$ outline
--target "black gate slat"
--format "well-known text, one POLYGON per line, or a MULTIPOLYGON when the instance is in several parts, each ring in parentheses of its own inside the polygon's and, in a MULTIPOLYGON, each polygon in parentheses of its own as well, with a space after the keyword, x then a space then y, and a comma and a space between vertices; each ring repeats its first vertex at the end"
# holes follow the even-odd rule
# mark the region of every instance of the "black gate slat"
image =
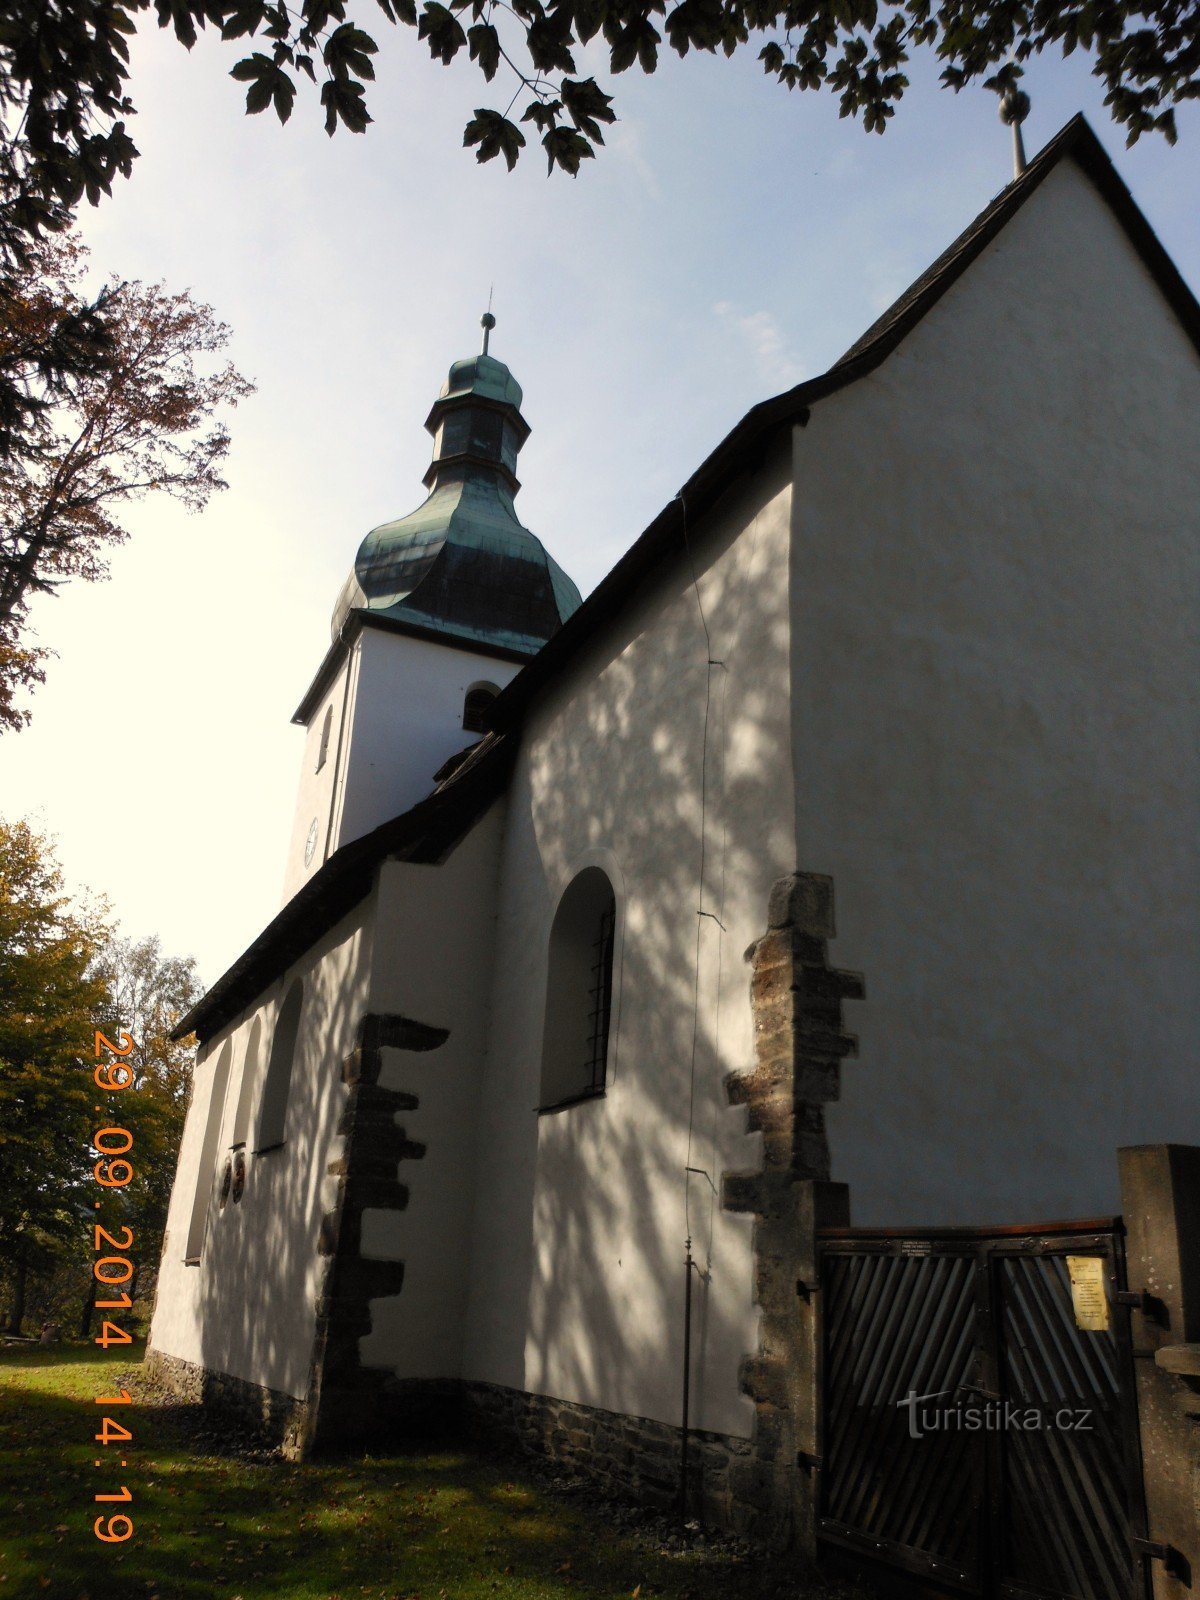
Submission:
POLYGON ((851 1287, 863 1264, 861 1257, 830 1255, 825 1258, 823 1279, 825 1299, 824 1310, 827 1343, 832 1357, 840 1348, 846 1320, 852 1309, 851 1287))
MULTIPOLYGON (((1076 1402, 1091 1401, 1093 1420, 1098 1426, 1088 1437, 1098 1438, 1097 1463, 1108 1491, 1109 1505, 1106 1513, 1119 1521, 1125 1518, 1127 1508, 1123 1466, 1123 1454, 1120 1439, 1113 1431, 1110 1418, 1098 1402, 1107 1397, 1085 1394, 1068 1397, 1076 1402)), ((1006 1346, 1008 1371, 1020 1377, 1029 1352, 1009 1340, 1006 1346)), ((1018 1295, 1014 1295, 1007 1312, 1015 1325, 1021 1320, 1025 1308, 1018 1295)), ((1023 1387, 1033 1387, 1026 1368, 1023 1387)), ((1071 1437, 1078 1442, 1085 1437, 1072 1432, 1071 1437)), ((1055 1402, 1056 1408, 1064 1397, 1059 1395, 1055 1402)))
MULTIPOLYGON (((1096 1576, 1101 1577, 1107 1593, 1115 1598, 1129 1594, 1130 1559, 1124 1529, 1126 1511, 1119 1458, 1115 1485, 1101 1453, 1093 1453, 1092 1472, 1075 1445, 1075 1434, 1045 1428, 1035 1436, 1042 1446, 1040 1453, 1030 1447, 1029 1460, 1045 1466, 1045 1492, 1030 1508, 1030 1515, 1048 1517, 1057 1511, 1060 1537, 1073 1526, 1075 1539, 1082 1538, 1093 1556, 1096 1576), (1067 1518, 1064 1495, 1075 1517, 1067 1518), (1114 1520, 1119 1531, 1112 1537, 1114 1520)), ((1074 1323, 1073 1310, 1049 1298, 1039 1259, 1024 1263, 1030 1270, 1013 1276, 1012 1283, 1019 1285, 1010 1302, 1013 1310, 1020 1305, 1030 1324, 1036 1323, 1045 1340, 1056 1310, 1061 1319, 1068 1310, 1074 1323)), ((1072 1362, 1072 1376, 1083 1392, 1078 1398, 1099 1401, 1108 1397, 1088 1393, 1077 1362, 1072 1362)), ((1056 1348, 1052 1340, 1042 1350, 1056 1348)), ((1084 1600, 1091 1600, 1085 1588, 1084 1600)))
MULTIPOLYGON (((1110 1408, 1117 1398, 1112 1394, 1085 1391, 1076 1395, 1064 1397, 1080 1402, 1090 1402, 1095 1426, 1088 1436, 1072 1434, 1068 1436, 1086 1452, 1085 1440, 1096 1440, 1096 1448, 1088 1453, 1095 1469, 1089 1473, 1081 1467, 1080 1476, 1091 1494, 1093 1483, 1099 1492, 1107 1491, 1108 1504, 1104 1509, 1105 1516, 1123 1523, 1127 1515, 1127 1499, 1122 1445, 1119 1433, 1113 1429, 1110 1408)), ((1045 1323, 1057 1309, 1060 1319, 1069 1313, 1074 1324, 1073 1307, 1064 1307, 1037 1295, 1036 1290, 1025 1300, 1015 1295, 1011 1309, 1014 1313, 1017 1305, 1027 1306, 1032 1315, 1045 1323)), ((1035 1271, 1025 1275, 1025 1286, 1041 1283, 1041 1276, 1035 1271)), ((1107 1336, 1098 1334, 1091 1337, 1099 1339, 1107 1336)), ((1029 1263, 1036 1268, 1040 1263, 1029 1263)))
MULTIPOLYGON (((947 1350, 951 1364, 959 1336, 956 1330, 957 1315, 962 1309, 962 1287, 969 1264, 956 1257, 929 1257, 930 1290, 926 1295, 920 1318, 913 1331, 909 1354, 915 1361, 908 1374, 907 1388, 916 1393, 926 1393, 925 1362, 932 1357, 935 1372, 938 1352, 947 1350)), ((896 1475, 901 1487, 895 1498, 888 1527, 888 1537, 904 1543, 905 1511, 914 1494, 919 1495, 922 1462, 913 1458, 929 1456, 930 1451, 919 1452, 920 1441, 909 1438, 908 1417, 905 1413, 903 1429, 904 1460, 897 1463, 896 1475)), ((954 1370, 952 1364, 944 1376, 931 1380, 938 1386, 947 1381, 954 1370)))
MULTIPOLYGON (((946 1302, 950 1317, 943 1338, 938 1344, 931 1341, 927 1352, 928 1364, 918 1385, 919 1393, 945 1389, 956 1391, 968 1374, 972 1361, 966 1353, 973 1350, 974 1297, 971 1282, 972 1262, 957 1257, 951 1264, 946 1302)), ((897 1492, 897 1540, 917 1545, 916 1525, 920 1517, 926 1480, 937 1473, 933 1450, 927 1446, 925 1457, 926 1470, 912 1473, 902 1479, 897 1492)))
MULTIPOLYGON (((960 1551, 962 1540, 955 1538, 954 1508, 947 1505, 943 1484, 961 1481, 957 1468, 968 1445, 965 1436, 939 1432, 914 1441, 908 1438, 907 1417, 904 1423, 908 1459, 898 1465, 892 1526, 895 1539, 914 1548, 934 1548, 940 1555, 960 1551), (918 1532, 922 1509, 942 1511, 938 1531, 918 1532)), ((935 1350, 935 1364, 929 1369, 930 1375, 919 1387, 919 1392, 929 1392, 926 1387, 956 1389, 955 1374, 961 1364, 962 1334, 973 1318, 973 1304, 970 1292, 970 1262, 955 1262, 947 1275, 946 1305, 951 1315, 946 1337, 935 1350)), ((969 1537, 970 1550, 965 1565, 975 1568, 978 1555, 969 1537)))
POLYGON ((973 1504, 980 1487, 978 1448, 972 1436, 957 1431, 946 1435, 946 1444, 939 1473, 933 1478, 934 1492, 914 1501, 918 1519, 906 1529, 906 1542, 916 1548, 927 1549, 936 1541, 939 1553, 953 1555, 967 1570, 974 1570, 978 1564, 976 1532, 977 1512, 973 1504), (971 1496, 973 1508, 969 1519, 959 1519, 963 1499, 971 1496))
POLYGON ((830 1506, 833 1514, 846 1524, 852 1520, 845 1511, 855 1468, 870 1470, 871 1453, 862 1431, 870 1416, 872 1397, 866 1380, 895 1309, 895 1257, 881 1255, 874 1258, 876 1299, 868 1306, 863 1306, 871 1322, 861 1345, 856 1346, 857 1360, 840 1375, 840 1404, 835 1400, 834 1428, 826 1446, 830 1506))
POLYGON ((1078 1581, 1070 1576, 1069 1569, 1074 1563, 1064 1562, 1063 1544, 1053 1540, 1044 1519, 1031 1513, 1038 1497, 1028 1464, 1017 1450, 1012 1466, 1006 1462, 1006 1487, 1009 1491, 1005 1507, 1005 1521, 998 1547, 1002 1555, 1002 1577, 1009 1576, 1020 1583, 1028 1570, 1048 1573, 1067 1572, 1067 1581, 1054 1585, 1063 1589, 1078 1588, 1078 1581), (1033 1551, 1034 1560, 1021 1559, 1026 1546, 1033 1551), (1019 1488, 1014 1494, 1014 1481, 1019 1488))
MULTIPOLYGON (((895 1275, 900 1282, 908 1281, 904 1308, 882 1366, 876 1369, 872 1397, 874 1404, 882 1413, 881 1424, 876 1429, 899 1435, 898 1421, 905 1421, 905 1414, 897 1409, 896 1379, 920 1352, 915 1332, 921 1325, 924 1312, 937 1306, 940 1295, 934 1258, 901 1258, 895 1275)), ((863 1489, 861 1478, 857 1491, 848 1493, 843 1502, 846 1520, 872 1527, 877 1526, 873 1514, 859 1504, 863 1489)), ((865 1481, 869 1492, 871 1480, 868 1474, 865 1481)), ((878 1489, 873 1500, 878 1500, 878 1489)))
MULTIPOLYGON (((1097 1504, 1086 1474, 1076 1475, 1065 1440, 1069 1437, 1051 1430, 1036 1436, 1047 1446, 1041 1458, 1050 1468, 1048 1479, 1050 1491, 1035 1509, 1046 1513, 1061 1508, 1064 1493, 1074 1514, 1074 1527, 1081 1534, 1092 1559, 1092 1574, 1103 1582, 1106 1595, 1113 1600, 1127 1600, 1129 1592, 1129 1549, 1122 1537, 1120 1548, 1100 1539, 1110 1531, 1103 1508, 1097 1504), (1052 1494, 1055 1482, 1063 1492, 1058 1495, 1052 1494)), ((1067 1518, 1060 1515, 1058 1525, 1065 1530, 1071 1526, 1067 1518)), ((1082 1600, 1093 1600, 1085 1588, 1082 1600)), ((1077 1551, 1082 1557, 1084 1550, 1077 1545, 1077 1551)))
MULTIPOLYGON (((1022 1347, 1027 1357, 1025 1392, 1019 1398, 1034 1404, 1056 1403, 1072 1394, 1087 1392, 1091 1386, 1087 1375, 1080 1372, 1070 1384, 1063 1383, 1062 1378, 1069 1365, 1069 1356, 1056 1339, 1036 1298, 1035 1280, 1028 1272, 1015 1270, 1029 1267, 1029 1261, 1001 1263, 1001 1308, 1003 1343, 1009 1356, 1013 1333, 1023 1336, 1022 1347)), ((1051 1321, 1057 1320, 1056 1308, 1051 1307, 1051 1321)))
MULTIPOLYGON (((1058 1395, 1053 1408, 1061 1408, 1061 1402, 1071 1402, 1074 1409, 1083 1402, 1088 1403, 1096 1427, 1090 1430, 1090 1437, 1097 1437, 1113 1469, 1109 1481, 1115 1495, 1114 1514, 1125 1515, 1126 1492, 1123 1471, 1123 1447, 1112 1414, 1112 1396, 1091 1393, 1086 1394, 1058 1395)), ((1024 1372, 1022 1387, 1032 1387, 1026 1370, 1027 1350, 1014 1348, 1008 1345, 1008 1370, 1019 1376, 1024 1372)), ((1015 1321, 1022 1311, 1022 1306, 1009 1307, 1015 1321)))
POLYGON ((1009 1494, 1008 1515, 1005 1532, 1008 1536, 1001 1547, 1010 1556, 1003 1564, 1003 1574, 1019 1582, 1034 1582, 1037 1586, 1058 1590, 1070 1596, 1088 1596, 1089 1581, 1074 1540, 1057 1539, 1049 1522, 1039 1509, 1046 1497, 1046 1488, 1038 1484, 1035 1466, 1020 1444, 1011 1442, 1012 1454, 1006 1462, 1009 1494), (1035 1560, 1020 1561, 1022 1546, 1034 1548, 1035 1560), (1013 1477, 1019 1481, 1021 1493, 1012 1495, 1013 1477), (1014 1499, 1021 1512, 1019 1521, 1012 1516, 1014 1499))
POLYGON ((847 1341, 849 1349, 841 1371, 833 1377, 834 1404, 830 1433, 835 1445, 834 1463, 840 1455, 842 1463, 840 1474, 836 1464, 832 1465, 828 1481, 831 1489, 831 1504, 837 1503, 836 1485, 848 1466, 853 1464, 853 1441, 858 1431, 855 1425, 855 1408, 860 1396, 864 1364, 868 1365, 873 1354, 872 1340, 878 1337, 881 1330, 880 1317, 886 1319, 889 1308, 886 1286, 888 1257, 870 1257, 863 1274, 864 1286, 860 1307, 863 1326, 860 1333, 847 1341))
POLYGON ((885 1397, 878 1392, 879 1365, 887 1360, 890 1340, 903 1321, 906 1308, 918 1292, 919 1275, 909 1272, 910 1258, 890 1257, 884 1283, 885 1314, 867 1363, 855 1372, 857 1408, 845 1430, 840 1468, 835 1469, 833 1484, 839 1519, 851 1524, 856 1521, 854 1513, 865 1482, 869 1483, 878 1455, 878 1446, 886 1440, 895 1411, 889 1415, 885 1397))
POLYGON ((845 1258, 833 1257, 830 1263, 831 1276, 835 1282, 839 1276, 844 1280, 846 1314, 841 1324, 838 1345, 832 1348, 826 1343, 826 1390, 828 1397, 826 1431, 826 1454, 830 1442, 840 1438, 844 1425, 844 1413, 852 1387, 848 1380, 848 1368, 852 1368, 858 1353, 860 1335, 855 1322, 861 1319, 864 1286, 876 1270, 874 1258, 845 1258))
POLYGON ((1010 1270, 1002 1279, 1032 1306, 1044 1346, 1043 1355, 1048 1371, 1071 1374, 1075 1384, 1074 1393, 1081 1397, 1109 1395, 1115 1392, 1114 1378, 1101 1363, 1092 1362, 1075 1337, 1073 1304, 1068 1293, 1065 1299, 1046 1280, 1047 1261, 1043 1258, 1019 1259, 1003 1262, 1010 1270))
POLYGON ((869 1343, 885 1310, 886 1298, 883 1288, 886 1271, 884 1257, 868 1257, 863 1262, 857 1291, 856 1318, 847 1331, 845 1357, 832 1377, 830 1416, 825 1445, 826 1490, 832 1514, 841 1519, 841 1481, 854 1460, 850 1444, 855 1432, 856 1409, 861 1391, 861 1372, 864 1360, 869 1357, 869 1343))
POLYGON ((954 1369, 954 1352, 961 1340, 964 1303, 963 1285, 969 1280, 969 1264, 958 1258, 945 1258, 940 1266, 938 1294, 930 1297, 934 1313, 928 1328, 922 1327, 920 1348, 916 1352, 916 1361, 909 1375, 909 1387, 919 1393, 927 1393, 946 1384, 948 1375, 954 1369))
POLYGON ((846 1395, 853 1393, 856 1373, 865 1355, 869 1355, 869 1344, 876 1318, 885 1310, 884 1277, 885 1257, 873 1255, 857 1259, 847 1292, 850 1302, 848 1310, 849 1324, 845 1347, 840 1359, 835 1353, 831 1376, 836 1391, 846 1395))

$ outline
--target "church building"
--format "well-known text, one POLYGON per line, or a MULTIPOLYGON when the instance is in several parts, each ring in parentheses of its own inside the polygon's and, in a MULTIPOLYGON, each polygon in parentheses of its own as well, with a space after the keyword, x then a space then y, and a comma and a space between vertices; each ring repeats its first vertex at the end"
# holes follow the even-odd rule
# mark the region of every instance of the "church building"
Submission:
POLYGON ((686 1439, 697 1505, 713 1520, 751 1530, 794 1514, 823 1451, 807 1430, 817 1373, 813 1241, 820 1229, 1029 1227, 1120 1212, 1116 1148, 1200 1138, 1200 740, 1200 308, 1085 122, 1076 117, 829 371, 751 409, 586 599, 516 512, 518 456, 529 431, 518 381, 489 350, 455 363, 427 418, 434 448, 420 508, 367 534, 332 611, 332 640, 296 710, 304 748, 281 911, 182 1022, 200 1041, 153 1314, 149 1363, 183 1392, 256 1409, 294 1452, 382 1436, 454 1408, 638 1493, 673 1494, 686 1439))

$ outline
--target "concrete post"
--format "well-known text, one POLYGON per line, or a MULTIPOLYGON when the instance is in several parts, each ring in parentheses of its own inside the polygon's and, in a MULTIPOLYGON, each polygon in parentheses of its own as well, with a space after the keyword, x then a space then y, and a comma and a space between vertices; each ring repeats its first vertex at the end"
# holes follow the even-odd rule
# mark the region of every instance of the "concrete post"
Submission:
POLYGON ((1150 1559, 1154 1600, 1183 1600, 1200 1586, 1200 1414, 1200 1269, 1200 1148, 1178 1145, 1124 1147, 1118 1154, 1126 1243, 1129 1289, 1146 1297, 1131 1319, 1149 1541, 1165 1547, 1164 1554, 1150 1559))

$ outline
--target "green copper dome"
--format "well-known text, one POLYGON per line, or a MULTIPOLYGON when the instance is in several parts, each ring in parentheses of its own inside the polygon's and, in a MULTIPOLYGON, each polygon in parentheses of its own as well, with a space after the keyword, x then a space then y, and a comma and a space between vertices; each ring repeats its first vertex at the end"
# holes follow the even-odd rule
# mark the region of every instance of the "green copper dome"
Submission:
POLYGON ((533 655, 581 604, 578 589, 537 538, 520 524, 512 501, 520 486, 515 474, 517 456, 530 430, 520 412, 522 390, 506 366, 488 354, 485 350, 474 358, 455 362, 425 425, 434 437, 434 457, 424 479, 430 495, 414 513, 371 530, 359 547, 353 570, 336 604, 332 621, 335 638, 351 610, 361 609, 446 635, 533 655))

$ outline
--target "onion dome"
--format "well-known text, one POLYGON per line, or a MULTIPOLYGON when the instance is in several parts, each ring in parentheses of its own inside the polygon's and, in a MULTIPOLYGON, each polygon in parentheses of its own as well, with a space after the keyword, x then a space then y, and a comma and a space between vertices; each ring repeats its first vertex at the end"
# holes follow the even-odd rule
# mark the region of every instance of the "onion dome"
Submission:
POLYGON ((486 351, 494 317, 484 316, 483 351, 476 357, 455 362, 425 425, 434 438, 433 459, 424 477, 429 497, 410 515, 374 528, 363 541, 332 616, 335 639, 351 610, 360 609, 447 636, 532 656, 582 603, 577 587, 517 517, 512 501, 520 486, 515 472, 517 456, 530 431, 520 411, 523 392, 507 367, 486 351))

